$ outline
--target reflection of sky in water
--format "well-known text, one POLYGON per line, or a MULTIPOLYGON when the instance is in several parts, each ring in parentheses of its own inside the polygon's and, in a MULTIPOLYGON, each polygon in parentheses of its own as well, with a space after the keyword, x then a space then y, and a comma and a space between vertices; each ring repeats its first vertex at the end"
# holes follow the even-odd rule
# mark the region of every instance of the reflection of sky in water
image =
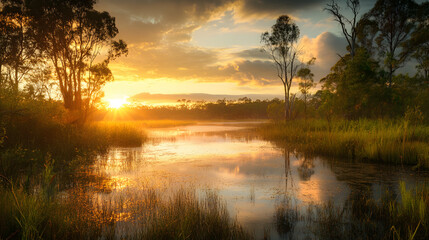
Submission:
POLYGON ((304 207, 308 204, 325 202, 332 200, 335 204, 342 205, 352 191, 371 189, 375 196, 385 188, 381 186, 396 186, 399 179, 414 181, 409 172, 386 168, 381 171, 376 165, 327 161, 311 158, 298 157, 284 149, 279 149, 270 143, 254 137, 250 131, 246 131, 236 123, 224 125, 202 125, 153 130, 149 135, 154 139, 140 148, 113 148, 106 157, 100 157, 99 166, 111 179, 112 195, 120 195, 132 191, 138 191, 148 186, 154 186, 162 190, 169 191, 188 186, 196 187, 199 192, 208 189, 217 190, 223 199, 227 202, 229 211, 244 225, 254 230, 257 238, 261 238, 265 229, 270 229, 272 239, 279 237, 272 226, 275 207, 275 203, 289 196, 298 207, 304 207))

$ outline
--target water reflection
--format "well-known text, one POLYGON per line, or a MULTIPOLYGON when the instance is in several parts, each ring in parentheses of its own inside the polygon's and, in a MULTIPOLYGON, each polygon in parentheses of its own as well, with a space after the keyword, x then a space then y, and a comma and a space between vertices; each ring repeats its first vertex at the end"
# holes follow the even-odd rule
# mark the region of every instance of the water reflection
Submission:
POLYGON ((120 216, 122 229, 132 229, 132 218, 138 218, 142 211, 138 209, 139 193, 143 194, 146 189, 157 189, 166 194, 185 188, 195 188, 199 194, 209 189, 217 191, 226 202, 230 213, 237 218, 239 222, 255 233, 256 238, 260 239, 269 234, 272 240, 295 235, 303 236, 305 225, 298 221, 297 226, 289 224, 295 218, 298 211, 305 211, 306 207, 312 204, 319 204, 334 200, 334 204, 341 206, 363 193, 377 198, 385 188, 397 190, 399 179, 412 183, 427 179, 426 174, 416 174, 405 169, 358 163, 350 163, 313 157, 306 154, 298 154, 291 149, 261 140, 253 131, 247 129, 248 125, 237 123, 223 123, 207 124, 155 130, 150 132, 151 141, 140 148, 112 148, 107 155, 99 157, 93 171, 107 176, 90 186, 99 201, 121 202, 120 216))

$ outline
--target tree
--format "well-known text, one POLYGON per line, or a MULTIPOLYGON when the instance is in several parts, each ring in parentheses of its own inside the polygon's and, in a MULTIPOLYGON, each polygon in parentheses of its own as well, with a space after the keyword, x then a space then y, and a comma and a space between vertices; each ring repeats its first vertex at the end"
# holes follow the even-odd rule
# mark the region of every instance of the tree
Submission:
POLYGON ((412 53, 411 49, 403 46, 409 38, 415 28, 415 24, 413 20, 418 5, 412 0, 378 0, 375 5, 363 18, 367 22, 372 22, 375 28, 375 41, 379 50, 379 54, 384 60, 384 64, 388 71, 388 86, 391 87, 394 72, 401 67, 412 53))
POLYGON ((31 25, 36 31, 36 37, 39 48, 43 50, 45 57, 49 59, 52 65, 64 103, 65 108, 82 113, 88 112, 83 108, 87 108, 93 104, 95 99, 100 97, 99 92, 103 84, 112 79, 110 70, 108 70, 108 65, 110 61, 123 54, 127 54, 127 45, 122 41, 116 42, 112 40, 118 33, 115 23, 115 18, 111 17, 108 12, 101 12, 94 10, 95 1, 91 0, 76 1, 72 0, 34 0, 27 6, 33 20, 31 25), (100 62, 99 58, 104 56, 106 58, 100 62), (107 52, 107 54, 100 54, 103 52, 107 52), (107 51, 102 50, 107 48, 107 51))
POLYGON ((354 58, 355 54, 355 50, 357 47, 356 41, 357 39, 357 32, 358 16, 360 8, 360 4, 359 0, 346 0, 347 7, 352 13, 352 18, 350 19, 344 16, 341 12, 341 8, 336 0, 332 0, 327 6, 324 10, 328 11, 340 25, 344 36, 347 41, 348 45, 348 49, 352 58, 354 58))
POLYGON ((310 66, 313 65, 316 59, 312 58, 311 60, 307 62, 306 66, 302 68, 297 72, 297 76, 302 80, 299 84, 299 86, 300 90, 304 97, 304 108, 305 120, 307 117, 307 105, 308 101, 307 100, 309 92, 310 89, 315 85, 313 80, 314 74, 310 71, 310 66))
POLYGON ((286 15, 282 15, 277 20, 270 32, 266 32, 261 35, 261 41, 264 45, 263 48, 271 57, 276 67, 278 77, 279 77, 283 84, 285 95, 285 121, 291 117, 291 108, 290 89, 298 68, 297 58, 298 52, 296 46, 300 33, 298 26, 294 23, 290 17, 286 15))
POLYGON ((11 33, 14 29, 13 25, 7 18, 4 14, 0 14, 0 85, 3 86, 6 77, 4 73, 3 75, 3 70, 4 70, 3 66, 5 66, 9 63, 10 57, 10 45, 12 44, 11 33))
POLYGON ((6 71, 3 77, 12 91, 18 92, 19 86, 27 76, 40 59, 39 56, 39 52, 35 44, 32 30, 29 25, 30 19, 27 15, 26 10, 22 1, 1 0, 3 7, 0 13, 0 23, 2 30, 2 36, 0 40, 1 55, 0 60, 0 73, 1 71, 2 65, 6 67, 6 71))
POLYGON ((423 72, 423 77, 429 82, 429 34, 429 2, 423 2, 418 9, 416 21, 417 24, 416 29, 412 34, 407 46, 409 48, 415 49, 415 50, 412 56, 418 61, 417 69, 423 72))
POLYGON ((350 55, 346 55, 344 59, 340 59, 331 69, 331 73, 321 80, 323 83, 323 89, 330 92, 334 95, 330 100, 334 110, 346 118, 350 119, 354 119, 365 116, 368 117, 380 113, 382 105, 384 99, 383 94, 384 85, 380 80, 378 73, 378 63, 373 60, 365 49, 359 48, 353 60, 350 55))

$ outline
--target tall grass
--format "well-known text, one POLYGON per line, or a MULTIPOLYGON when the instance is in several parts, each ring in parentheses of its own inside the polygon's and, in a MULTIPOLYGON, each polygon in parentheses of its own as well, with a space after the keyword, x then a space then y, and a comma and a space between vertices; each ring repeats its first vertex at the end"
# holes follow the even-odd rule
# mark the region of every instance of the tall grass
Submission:
POLYGON ((348 204, 343 207, 335 207, 331 202, 318 206, 313 206, 309 213, 308 219, 312 223, 315 234, 321 239, 422 239, 428 239, 429 235, 429 213, 428 209, 429 205, 429 187, 426 185, 418 186, 412 189, 406 189, 405 184, 401 181, 399 196, 394 196, 393 192, 386 192, 379 201, 362 196, 349 200, 348 204))
POLYGON ((108 143, 108 145, 112 146, 127 147, 137 147, 142 145, 142 144, 147 138, 146 134, 143 128, 138 124, 131 122, 92 122, 86 127, 90 129, 94 129, 97 133, 101 134, 108 143))
POLYGON ((206 193, 205 197, 199 200, 194 191, 180 190, 167 200, 161 200, 158 194, 154 193, 151 199, 152 205, 150 209, 144 209, 146 213, 141 213, 145 217, 143 222, 140 223, 140 231, 135 237, 139 239, 231 239, 251 239, 251 236, 235 221, 231 220, 225 205, 217 194, 213 192, 206 193))
POLYGON ((429 168, 429 126, 421 125, 412 125, 405 121, 362 120, 352 121, 339 120, 331 122, 320 120, 311 120, 307 121, 292 121, 284 123, 273 123, 265 125, 259 128, 258 131, 265 139, 271 140, 281 144, 285 144, 299 151, 335 157, 339 157, 358 160, 399 164, 409 164, 421 167, 429 168))
POLYGON ((0 238, 43 239, 252 239, 252 235, 247 233, 236 220, 231 219, 224 203, 216 193, 210 192, 200 198, 192 191, 179 190, 169 197, 162 196, 157 190, 149 189, 133 197, 133 203, 132 208, 137 211, 127 212, 130 208, 128 201, 100 200, 84 191, 76 191, 69 195, 57 196, 55 200, 44 198, 42 192, 25 192, 22 188, 16 189, 10 189, 0 188, 0 212, 2 216, 0 220, 0 238), (132 227, 125 227, 122 221, 126 221, 132 227))

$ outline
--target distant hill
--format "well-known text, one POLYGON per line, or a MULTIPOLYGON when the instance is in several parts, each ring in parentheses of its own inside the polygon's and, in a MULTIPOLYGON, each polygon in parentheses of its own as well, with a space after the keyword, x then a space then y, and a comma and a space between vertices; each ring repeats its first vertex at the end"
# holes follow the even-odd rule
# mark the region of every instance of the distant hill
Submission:
POLYGON ((280 95, 268 94, 258 94, 236 95, 218 95, 202 93, 178 94, 153 94, 144 92, 135 95, 129 98, 128 97, 128 101, 133 102, 143 102, 149 104, 169 104, 176 103, 180 98, 180 100, 184 99, 194 101, 192 102, 201 101, 214 102, 220 99, 231 100, 237 100, 245 97, 249 98, 253 100, 260 99, 258 100, 263 100, 267 99, 270 100, 274 98, 278 98, 282 99, 284 97, 280 95))

